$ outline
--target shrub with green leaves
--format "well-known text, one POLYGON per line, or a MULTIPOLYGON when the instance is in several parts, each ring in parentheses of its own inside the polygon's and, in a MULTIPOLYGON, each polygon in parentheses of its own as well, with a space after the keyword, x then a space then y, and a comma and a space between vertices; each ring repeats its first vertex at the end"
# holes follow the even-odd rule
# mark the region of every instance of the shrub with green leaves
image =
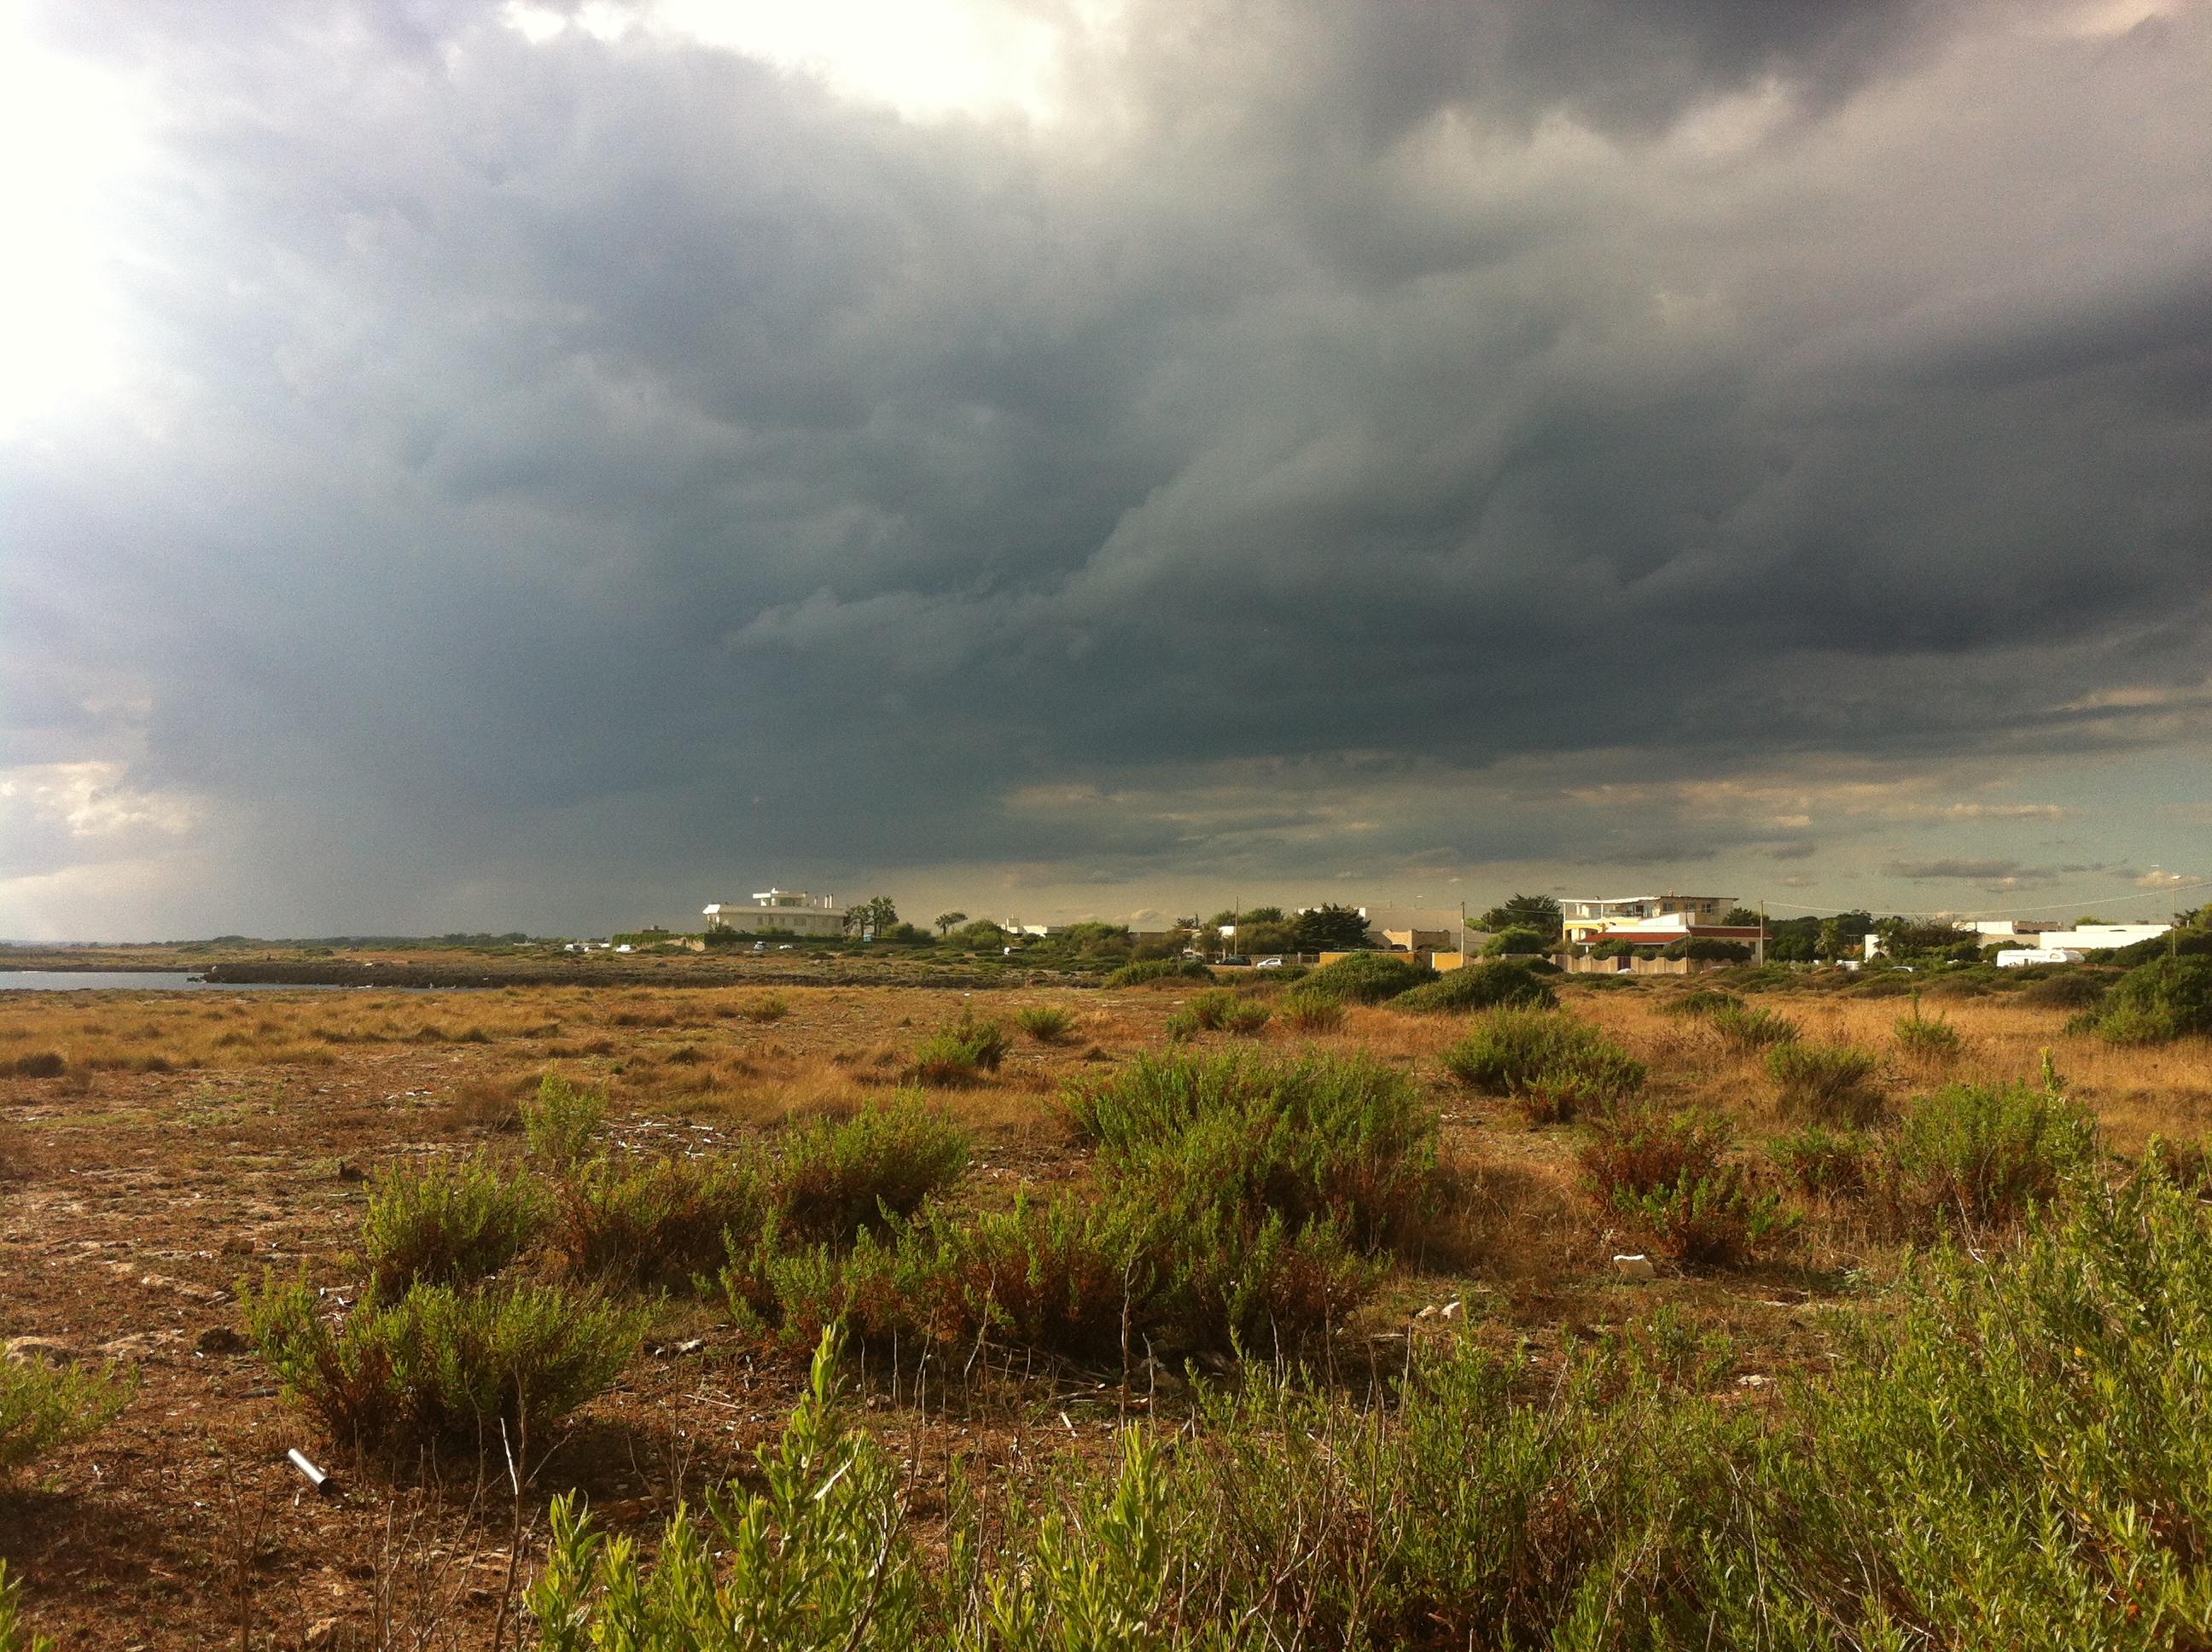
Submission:
POLYGON ((2182 956, 2156 959, 2133 968, 2109 989, 2100 1009, 2088 1018, 2089 1029, 2109 1042, 2118 1043, 2161 1043, 2189 1035, 2212 1035, 2212 956, 2182 956))
POLYGON ((1662 1013, 1680 1019, 1698 1019, 1707 1018, 1722 1011, 1741 1011, 1746 1002, 1739 994, 1712 987, 1698 987, 1668 998, 1658 1006, 1662 1013))
POLYGON ((1726 1157, 1734 1139, 1727 1120, 1716 1115, 1636 1109, 1599 1122, 1580 1157, 1588 1186, 1599 1202, 1650 1235, 1655 1248, 1673 1260, 1725 1266, 1743 1260, 1792 1225, 1776 1197, 1754 1189, 1744 1168, 1726 1157))
POLYGON ((738 1013, 745 1019, 757 1024, 772 1024, 787 1017, 791 1012, 790 1001, 781 994, 770 993, 750 998, 738 1006, 738 1013))
POLYGON ((944 1190, 966 1171, 972 1152, 968 1134, 909 1092, 887 1106, 871 1106, 842 1121, 821 1121, 787 1134, 774 1179, 774 1213, 781 1233, 800 1243, 846 1244, 862 1229, 882 1227, 886 1210, 893 1218, 909 1217, 932 1195, 944 1190))
POLYGON ((1878 1063, 1871 1054, 1844 1045, 1818 1045, 1796 1042, 1777 1044, 1767 1050, 1764 1063, 1776 1090, 1777 1106, 1784 1118, 1821 1124, 1864 1127, 1878 1121, 1887 1112, 1887 1101, 1878 1082, 1878 1063))
POLYGON ((1049 1045, 1066 1042, 1075 1024, 1074 1014, 1061 1005, 1047 1005, 1024 1007, 1014 1017, 1018 1028, 1038 1042, 1049 1045))
POLYGON ((52 1451, 82 1442, 102 1430, 128 1403, 136 1389, 134 1382, 98 1370, 48 1365, 33 1359, 0 1358, 0 1484, 52 1451))
POLYGON ((1316 991, 1302 985, 1285 995, 1277 1006, 1278 1014, 1285 1025, 1303 1033, 1331 1032, 1341 1028, 1346 1014, 1341 999, 1324 991, 1316 991))
POLYGON ((558 1286, 531 1283, 495 1284, 466 1292, 441 1285, 416 1285, 394 1302, 365 1300, 336 1324, 324 1314, 321 1297, 304 1278, 288 1284, 270 1280, 240 1290, 247 1327, 288 1394, 300 1400, 337 1442, 372 1449, 405 1449, 435 1443, 499 1451, 502 1436, 520 1456, 525 1440, 540 1442, 569 1412, 611 1388, 634 1357, 648 1321, 645 1312, 558 1286))
POLYGON ((1535 1010, 1498 1009, 1480 1017, 1468 1034, 1446 1051, 1442 1061, 1447 1072, 1460 1083, 1486 1093, 1519 1096, 1542 1094, 1561 1115, 1570 1115, 1586 1108, 1613 1106, 1643 1088, 1647 1068, 1594 1027, 1566 1016, 1535 1010))
POLYGON ((1940 1062, 1956 1059, 1964 1050, 1964 1041, 1957 1028, 1941 1014, 1930 1017, 1922 1012, 1918 993, 1912 995, 1911 1012, 1894 1023, 1894 1036, 1899 1048, 1908 1054, 1927 1061, 1940 1062))
POLYGON ((1556 1008, 1559 1001, 1555 991, 1525 965, 1510 961, 1468 965, 1444 974, 1440 980, 1407 990, 1389 1000, 1390 1009, 1420 1013, 1455 1013, 1504 1006, 1534 1009, 1556 1008))
POLYGON ((397 1297, 415 1284, 453 1285, 473 1283, 502 1271, 525 1252, 543 1231, 548 1212, 547 1195, 534 1179, 480 1156, 389 1170, 371 1193, 362 1236, 376 1292, 397 1297))
POLYGON ((1243 1036, 1253 1036, 1263 1029, 1273 1016, 1267 1005, 1240 996, 1229 989, 1215 989, 1196 995, 1188 1007, 1188 1013, 1199 1029, 1221 1030, 1243 1036))
POLYGON ((1773 1139, 1768 1151, 1780 1173, 1806 1195, 1822 1198, 1854 1198, 1866 1189, 1870 1148, 1865 1138, 1854 1133, 1832 1131, 1815 1125, 1773 1139))
POLYGON ((1390 999, 1408 990, 1437 981, 1438 972, 1405 956, 1380 952, 1355 952, 1315 969, 1301 984, 1311 991, 1324 993, 1350 1003, 1373 1004, 1390 999))
POLYGON ((772 1194, 762 1167, 752 1156, 709 1155, 694 1157, 623 1156, 597 1160, 565 1180, 559 1188, 551 1244, 570 1273, 603 1285, 680 1286, 714 1272, 732 1248, 751 1244, 769 1218, 772 1194))
POLYGON ((556 1074, 547 1074, 534 1096, 523 1102, 520 1109, 526 1147, 531 1160, 556 1170, 564 1170, 581 1162, 592 1151, 608 1107, 605 1091, 579 1087, 556 1074))
POLYGON ((2002 1226, 2017 1221, 2032 1206, 2055 1198, 2067 1175, 2094 1162, 2096 1145, 2094 1124, 2051 1088, 2012 1084, 1954 1084, 1919 1099, 1905 1114, 1875 1169, 1875 1190, 1897 1225, 1915 1232, 1954 1221, 1972 1227, 2002 1226))
POLYGON ((915 1077, 923 1084, 951 1087, 974 1083, 981 1073, 997 1072, 1010 1048, 1004 1028, 994 1020, 979 1019, 964 1009, 960 1019, 929 1036, 916 1049, 914 1060, 915 1077))
POLYGON ((1794 1042, 1801 1036, 1798 1024, 1778 1012, 1758 1007, 1738 1005, 1718 1005, 1705 1013, 1705 1021, 1726 1043, 1740 1050, 1764 1049, 1794 1042))
POLYGON ((1193 959, 1166 958, 1142 960, 1118 968, 1105 977, 1104 984, 1109 987, 1125 987, 1150 984, 1180 986, 1196 980, 1211 983, 1214 979, 1212 970, 1202 961, 1193 959))
POLYGON ((554 1501, 547 1562, 526 1594, 544 1652, 690 1652, 690 1649, 752 1649, 758 1652, 905 1652, 925 1643, 922 1578, 907 1528, 901 1472, 865 1432, 848 1427, 836 1413, 833 1340, 825 1336, 815 1359, 809 1390, 776 1443, 758 1452, 760 1492, 745 1493, 732 1484, 708 1496, 702 1520, 680 1508, 668 1524, 649 1570, 628 1539, 606 1539, 577 1508, 573 1493, 554 1501))

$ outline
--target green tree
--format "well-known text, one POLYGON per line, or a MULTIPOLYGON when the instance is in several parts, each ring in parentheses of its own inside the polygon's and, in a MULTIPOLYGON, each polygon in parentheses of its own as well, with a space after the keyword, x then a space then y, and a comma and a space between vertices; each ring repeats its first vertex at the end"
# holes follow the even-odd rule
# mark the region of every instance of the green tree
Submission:
POLYGON ((1300 912, 1291 922, 1297 951, 1361 951, 1368 945, 1367 920, 1354 908, 1325 903, 1300 912))
POLYGON ((1497 933, 1485 949, 1486 955, 1495 957, 1528 956, 1540 954, 1547 951, 1553 943, 1545 933, 1530 926, 1516 925, 1504 928, 1497 933))
POLYGON ((1759 911, 1741 906, 1737 906, 1730 908, 1722 920, 1725 926, 1757 926, 1762 923, 1762 915, 1759 911))
POLYGON ((969 914, 960 911, 952 911, 939 914, 934 922, 940 937, 949 933, 954 927, 967 921, 969 914))
POLYGON ((1862 910, 1852 910, 1838 914, 1822 921, 1820 927, 1817 951, 1820 957, 1832 960, 1857 955, 1861 951, 1863 937, 1875 928, 1875 921, 1870 913, 1862 910))
POLYGON ((885 934, 900 921, 891 896, 879 895, 849 909, 845 915, 843 926, 846 933, 857 935, 870 932, 881 936, 885 934))
POLYGON ((1504 903, 1483 914, 1477 921, 1479 928, 1500 932, 1516 928, 1534 929, 1547 940, 1556 940, 1562 934, 1562 914, 1559 902, 1550 896, 1515 894, 1504 903))

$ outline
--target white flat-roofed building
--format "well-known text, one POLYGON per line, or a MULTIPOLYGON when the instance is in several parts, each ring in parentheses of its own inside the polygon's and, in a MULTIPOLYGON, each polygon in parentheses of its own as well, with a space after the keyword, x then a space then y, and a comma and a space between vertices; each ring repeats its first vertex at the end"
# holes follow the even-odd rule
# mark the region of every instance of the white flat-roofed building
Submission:
POLYGON ((1678 929, 1684 932, 1719 925, 1733 904, 1734 897, 1667 894, 1630 897, 1569 899, 1561 902, 1563 928, 1569 944, 1606 938, 1606 932, 1616 929, 1643 931, 1678 929))
POLYGON ((836 938, 844 932, 846 914, 831 896, 816 897, 806 893, 773 890, 754 893, 750 905, 726 902, 710 903, 702 909, 709 927, 750 934, 784 934, 817 938, 836 938))

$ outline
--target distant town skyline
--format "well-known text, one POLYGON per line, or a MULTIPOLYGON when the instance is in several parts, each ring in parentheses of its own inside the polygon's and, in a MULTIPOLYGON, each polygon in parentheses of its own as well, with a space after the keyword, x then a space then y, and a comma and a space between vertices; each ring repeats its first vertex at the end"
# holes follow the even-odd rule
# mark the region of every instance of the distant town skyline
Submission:
POLYGON ((2199 0, 1875 0, 1856 5, 1503 0, 1447 8, 1229 0, 833 0, 809 8, 566 0, 7 0, 0 5, 0 209, 15 248, 0 288, 0 931, 27 940, 626 929, 778 883, 939 909, 1143 921, 1234 897, 1446 908, 1510 895, 1718 890, 1795 908, 2164 917, 2212 862, 2212 5, 2199 0))

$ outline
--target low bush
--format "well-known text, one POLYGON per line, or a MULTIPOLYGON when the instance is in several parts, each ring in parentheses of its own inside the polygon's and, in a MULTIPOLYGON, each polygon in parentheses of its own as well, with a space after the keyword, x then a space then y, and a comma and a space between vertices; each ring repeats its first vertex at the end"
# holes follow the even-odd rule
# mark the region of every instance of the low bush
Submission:
POLYGON ((1580 1155, 1587 1185, 1600 1204, 1649 1234, 1655 1250, 1678 1261, 1724 1266, 1744 1260, 1793 1224, 1773 1195, 1754 1190, 1743 1167, 1727 1159, 1733 1135, 1724 1118, 1638 1109, 1599 1122, 1580 1155))
POLYGON ((1351 1003, 1370 1004, 1389 1000, 1408 990, 1438 981, 1435 969, 1402 956, 1380 952, 1356 952, 1315 969, 1302 984, 1310 990, 1324 993, 1351 1003))
POLYGON ((763 1169, 751 1157, 628 1157, 596 1160, 562 1183, 552 1233, 553 1248, 570 1273, 603 1285, 679 1286, 713 1273, 732 1248, 754 1242, 769 1218, 771 1197, 763 1169))
POLYGON ((766 993, 745 1000, 738 1006, 738 1013, 744 1018, 757 1024, 773 1024, 788 1017, 792 1009, 787 999, 780 994, 766 993))
POLYGON ((1199 994, 1188 1007, 1188 1014, 1200 1029, 1226 1031, 1241 1036, 1257 1036, 1273 1017, 1270 1007, 1224 989, 1217 989, 1199 994))
POLYGON ((1213 981, 1212 971, 1203 962, 1194 959, 1165 958, 1138 961, 1117 969, 1105 977, 1104 984, 1109 987, 1125 987, 1153 983, 1159 983, 1179 986, 1192 981, 1213 981))
POLYGON ((1050 1045, 1063 1042, 1068 1038, 1075 1024, 1074 1015, 1061 1005, 1031 1005, 1019 1011, 1014 1017, 1017 1026, 1037 1042, 1050 1045))
POLYGON ((1003 1028, 995 1021, 976 1019, 971 1012, 963 1011, 960 1020, 931 1035, 917 1048, 914 1060, 915 1076, 923 1084, 952 1086, 974 1083, 981 1073, 996 1072, 1002 1064, 1010 1045, 1003 1028))
POLYGON ((2051 1088, 2014 1084, 1954 1084, 1922 1098, 1909 1110, 1874 1169, 1875 1189, 1895 1224, 1905 1231, 1919 1231, 1954 1220, 1972 1227, 2002 1226, 2015 1222, 2033 1206, 2055 1197, 2066 1176, 2094 1162, 2096 1148, 2094 1125, 2051 1088))
POLYGON ((1945 1061, 1956 1059, 1964 1050, 1964 1040, 1957 1029, 1941 1015, 1931 1017, 1923 1015, 1917 993, 1912 999, 1911 1012, 1894 1023, 1894 1036, 1901 1051, 1926 1061, 1945 1061))
POLYGON ((883 1226, 885 1210, 894 1218, 907 1218, 964 1173, 971 1157, 968 1134, 908 1094, 889 1107, 868 1107, 848 1120, 820 1121, 788 1135, 775 1178, 774 1217, 780 1231, 799 1242, 847 1244, 862 1230, 883 1226))
POLYGON ((1546 1092, 1547 1112, 1557 1108, 1568 1115, 1585 1108, 1612 1106, 1643 1088, 1647 1069, 1594 1027, 1567 1017, 1541 1011, 1499 1008, 1481 1016, 1468 1036, 1448 1049, 1443 1059, 1446 1072, 1461 1083, 1486 1093, 1520 1096, 1546 1092))
POLYGON ((557 1074, 547 1074, 541 1082, 535 1096, 524 1102, 520 1108, 526 1150, 531 1159, 558 1171, 579 1163, 592 1152, 606 1114, 607 1100, 605 1091, 578 1087, 557 1074))
POLYGON ((513 1263, 540 1235, 548 1212, 543 1188, 530 1176, 476 1157, 387 1172, 370 1195, 362 1235, 375 1292, 395 1298, 416 1284, 465 1285, 489 1278, 513 1263))
POLYGON ((1466 966, 1444 975, 1440 980, 1407 990, 1389 1000, 1391 1009, 1423 1013, 1447 1013, 1508 1006, 1533 1009, 1556 1009, 1559 1000, 1554 990, 1522 963, 1502 962, 1466 966))
POLYGON ((2135 967, 2113 985, 2093 1019, 2093 1029, 2109 1042, 2119 1043, 2164 1042, 2185 1036, 2212 1034, 2212 956, 2162 957, 2135 967))
POLYGON ((1783 1117, 1826 1125, 1867 1126, 1879 1120, 1887 1103, 1877 1081, 1877 1062, 1873 1055, 1849 1046, 1785 1042, 1769 1048, 1764 1062, 1776 1089, 1777 1105, 1783 1117))
POLYGON ((372 1449, 446 1444, 499 1450, 502 1439, 520 1457, 525 1442, 538 1442, 568 1413, 613 1386, 635 1354, 647 1322, 644 1313, 560 1287, 535 1284, 495 1285, 467 1293, 441 1285, 416 1285, 395 1302, 363 1301, 337 1326, 324 1316, 319 1292, 303 1280, 240 1287, 247 1327, 287 1392, 303 1404, 337 1442, 372 1449))
POLYGON ((1276 1010, 1283 1023, 1298 1032, 1311 1033, 1336 1031, 1342 1025, 1346 1013, 1342 1000, 1324 991, 1315 991, 1302 986, 1284 995, 1276 1010))
POLYGON ((1796 1132, 1776 1138, 1769 1145, 1769 1152, 1781 1175, 1808 1196, 1833 1199, 1855 1197, 1866 1190, 1870 1149, 1865 1139, 1852 1132, 1834 1132, 1812 1125, 1796 1132))
POLYGON ((1740 1050, 1764 1049, 1796 1041, 1801 1034, 1796 1023, 1777 1011, 1740 1005, 1717 1006, 1707 1011, 1705 1017, 1711 1027, 1729 1045, 1740 1050))
POLYGON ((37 1361, 0 1357, 0 1485, 48 1454, 93 1436, 111 1423, 131 1400, 136 1385, 126 1380, 92 1370, 52 1366, 37 1361))
POLYGON ((2115 977, 2108 972, 2077 966, 2064 966, 2046 975, 2027 981, 2019 990, 2020 1002, 2036 1005, 2079 1010, 2092 1009, 2103 1001, 2115 977))
POLYGON ((36 1078, 57 1078, 65 1075, 69 1065, 65 1057, 59 1052, 46 1051, 27 1054, 16 1058, 9 1065, 15 1076, 36 1078))
POLYGON ((1669 998, 1659 1005, 1661 1012, 1677 1018, 1694 1019, 1709 1017, 1722 1011, 1740 1011, 1745 1008, 1745 999, 1735 993, 1713 987, 1698 987, 1669 998))
POLYGON ((1164 1026, 1164 1036, 1170 1045, 1188 1042, 1206 1029, 1195 1012, 1186 1008, 1176 1011, 1168 1018, 1164 1026))
POLYGON ((1139 1258, 1143 1237, 1128 1206, 1063 1195, 1040 1206, 1018 1194, 1014 1209, 944 1225, 938 1236, 937 1269, 945 1283, 945 1295, 964 1308, 960 1339, 968 1341, 979 1333, 1018 1345, 1079 1358, 1108 1359, 1123 1350, 1123 1338, 1133 1324, 1140 1332, 1149 1317, 1150 1278, 1139 1258))

